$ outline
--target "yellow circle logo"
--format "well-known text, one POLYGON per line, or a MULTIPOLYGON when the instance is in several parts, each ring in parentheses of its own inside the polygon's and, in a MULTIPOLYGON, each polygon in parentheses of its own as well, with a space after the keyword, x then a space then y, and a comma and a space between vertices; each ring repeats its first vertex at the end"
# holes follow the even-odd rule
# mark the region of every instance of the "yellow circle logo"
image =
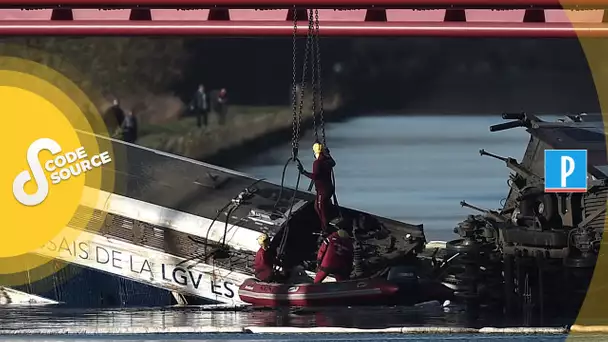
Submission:
MULTIPOLYGON (((9 127, 12 133, 0 135, 0 141, 5 148, 0 177, 4 191, 0 192, 0 201, 4 214, 0 240, 0 275, 14 274, 39 267, 54 259, 70 262, 68 253, 61 253, 60 244, 76 241, 83 231, 94 231, 100 228, 102 220, 90 220, 97 203, 104 200, 113 184, 113 155, 110 142, 101 138, 108 135, 102 119, 84 93, 70 81, 52 69, 37 63, 13 57, 0 57, 0 109, 5 127, 9 127), (102 173, 106 189, 102 191, 102 173)), ((47 272, 38 273, 38 279, 57 271, 56 267, 47 267, 47 272)))
MULTIPOLYGON (((12 146, 5 154, 5 158, 10 161, 0 171, 0 179, 9 180, 13 178, 12 191, 0 192, 0 198, 4 208, 9 215, 0 240, 0 257, 9 257, 21 255, 35 250, 57 235, 69 222, 78 207, 84 186, 84 178, 81 164, 75 163, 80 157, 81 143, 69 120, 50 102, 41 96, 26 90, 14 87, 0 86, 0 98, 4 99, 0 105, 0 109, 4 114, 7 127, 22 127, 19 134, 9 141, 3 141, 4 146, 12 146)), ((0 71, 0 79, 5 77, 6 72, 0 71)))

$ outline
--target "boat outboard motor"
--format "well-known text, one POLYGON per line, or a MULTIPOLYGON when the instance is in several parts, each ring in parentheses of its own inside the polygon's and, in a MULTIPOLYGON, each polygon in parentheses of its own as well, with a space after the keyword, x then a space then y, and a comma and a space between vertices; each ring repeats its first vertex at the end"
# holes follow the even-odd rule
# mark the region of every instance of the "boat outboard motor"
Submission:
POLYGON ((399 288, 397 295, 400 299, 407 301, 417 302, 417 295, 419 288, 419 282, 417 273, 415 267, 411 266, 395 266, 391 267, 388 273, 387 280, 397 285, 399 288))

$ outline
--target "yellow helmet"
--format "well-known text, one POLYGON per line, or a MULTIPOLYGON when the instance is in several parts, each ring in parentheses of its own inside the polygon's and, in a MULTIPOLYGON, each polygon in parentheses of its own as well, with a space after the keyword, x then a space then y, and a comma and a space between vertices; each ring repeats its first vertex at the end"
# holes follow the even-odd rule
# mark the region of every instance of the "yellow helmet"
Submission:
POLYGON ((349 237, 349 235, 347 231, 343 229, 339 229, 337 232, 338 236, 341 238, 345 238, 349 237))
POLYGON ((263 233, 257 239, 257 241, 260 246, 264 246, 268 243, 269 237, 267 234, 263 233))
POLYGON ((323 145, 320 143, 314 143, 312 148, 314 153, 318 155, 319 153, 320 155, 323 150, 323 145))

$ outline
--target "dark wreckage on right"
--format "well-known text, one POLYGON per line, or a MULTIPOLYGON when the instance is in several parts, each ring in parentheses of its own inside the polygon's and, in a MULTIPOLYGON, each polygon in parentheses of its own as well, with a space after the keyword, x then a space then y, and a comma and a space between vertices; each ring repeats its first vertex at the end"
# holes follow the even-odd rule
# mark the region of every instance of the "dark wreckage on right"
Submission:
POLYGON ((576 314, 587 292, 598 257, 604 228, 608 183, 608 167, 604 126, 601 114, 568 115, 553 122, 544 121, 535 115, 523 114, 503 114, 503 119, 510 121, 489 127, 494 132, 520 127, 525 127, 530 137, 523 159, 519 162, 513 158, 498 156, 482 149, 479 153, 505 163, 512 172, 507 183, 510 189, 502 208, 496 211, 478 208, 463 201, 461 205, 479 213, 469 216, 453 230, 461 237, 446 244, 444 259, 439 271, 442 283, 454 290, 455 299, 473 306, 502 308, 514 313, 525 311, 540 313, 557 310, 576 314), (588 154, 588 191, 584 193, 545 193, 544 188, 544 149, 586 149, 588 154))
MULTIPOLYGON (((367 245, 376 245, 375 253, 355 253, 355 268, 350 281, 318 286, 334 297, 341 291, 347 296, 354 297, 354 292, 372 290, 362 287, 375 285, 378 289, 389 291, 394 284, 399 288, 397 298, 406 302, 451 299, 460 304, 465 304, 468 312, 479 312, 477 309, 543 317, 558 312, 562 319, 577 315, 588 292, 600 251, 604 226, 608 188, 608 164, 603 120, 600 114, 568 115, 554 122, 545 121, 535 115, 523 114, 503 114, 503 119, 511 121, 491 126, 490 131, 494 132, 521 127, 525 128, 531 137, 522 160, 499 156, 484 150, 479 154, 493 158, 487 162, 502 162, 512 171, 507 182, 509 189, 501 209, 495 210, 482 209, 462 201, 461 205, 476 212, 457 225, 454 231, 461 238, 440 244, 426 243, 421 228, 391 226, 388 221, 377 226, 389 229, 391 238, 381 238, 364 222, 358 222, 356 213, 343 209, 343 216, 331 221, 338 225, 352 226, 355 240, 367 245), (548 149, 587 149, 587 191, 572 193, 545 193, 544 174, 544 152, 548 149), (368 279, 380 279, 378 285, 361 280, 368 279)), ((239 293, 244 301, 261 305, 277 302, 273 292, 312 297, 314 286, 307 287, 300 284, 271 284, 250 280, 242 284, 239 293), (307 294, 298 293, 306 290, 311 292, 307 294)), ((295 251, 300 249, 306 236, 310 235, 306 229, 296 229, 287 235, 301 234, 288 240, 293 245, 286 250, 295 251)), ((282 240, 280 231, 273 239, 274 244, 282 240)), ((340 297, 338 304, 346 299, 340 297)))

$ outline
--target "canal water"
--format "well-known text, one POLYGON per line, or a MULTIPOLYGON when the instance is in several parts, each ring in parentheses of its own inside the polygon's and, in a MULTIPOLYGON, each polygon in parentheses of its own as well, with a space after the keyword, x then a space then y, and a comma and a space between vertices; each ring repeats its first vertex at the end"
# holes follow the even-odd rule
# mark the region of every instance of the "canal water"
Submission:
MULTIPOLYGON (((529 136, 522 127, 500 132, 489 132, 489 125, 505 122, 497 116, 380 116, 360 117, 344 122, 326 124, 326 142, 337 163, 335 170, 338 204, 414 224, 423 223, 428 240, 444 240, 454 238, 453 229, 457 223, 473 212, 459 205, 462 200, 480 207, 497 209, 508 192, 507 182, 509 171, 503 162, 487 157, 481 157, 478 151, 482 148, 490 152, 519 159, 523 156, 529 136)), ((283 165, 291 155, 291 143, 286 143, 253 156, 246 164, 235 167, 241 171, 279 183, 281 183, 283 165)), ((300 158, 304 166, 310 171, 313 159, 311 147, 315 137, 314 132, 306 132, 300 143, 300 158)), ((294 187, 297 179, 297 169, 294 164, 285 175, 285 183, 294 187)), ((303 177, 300 187, 307 188, 310 182, 303 177)))

